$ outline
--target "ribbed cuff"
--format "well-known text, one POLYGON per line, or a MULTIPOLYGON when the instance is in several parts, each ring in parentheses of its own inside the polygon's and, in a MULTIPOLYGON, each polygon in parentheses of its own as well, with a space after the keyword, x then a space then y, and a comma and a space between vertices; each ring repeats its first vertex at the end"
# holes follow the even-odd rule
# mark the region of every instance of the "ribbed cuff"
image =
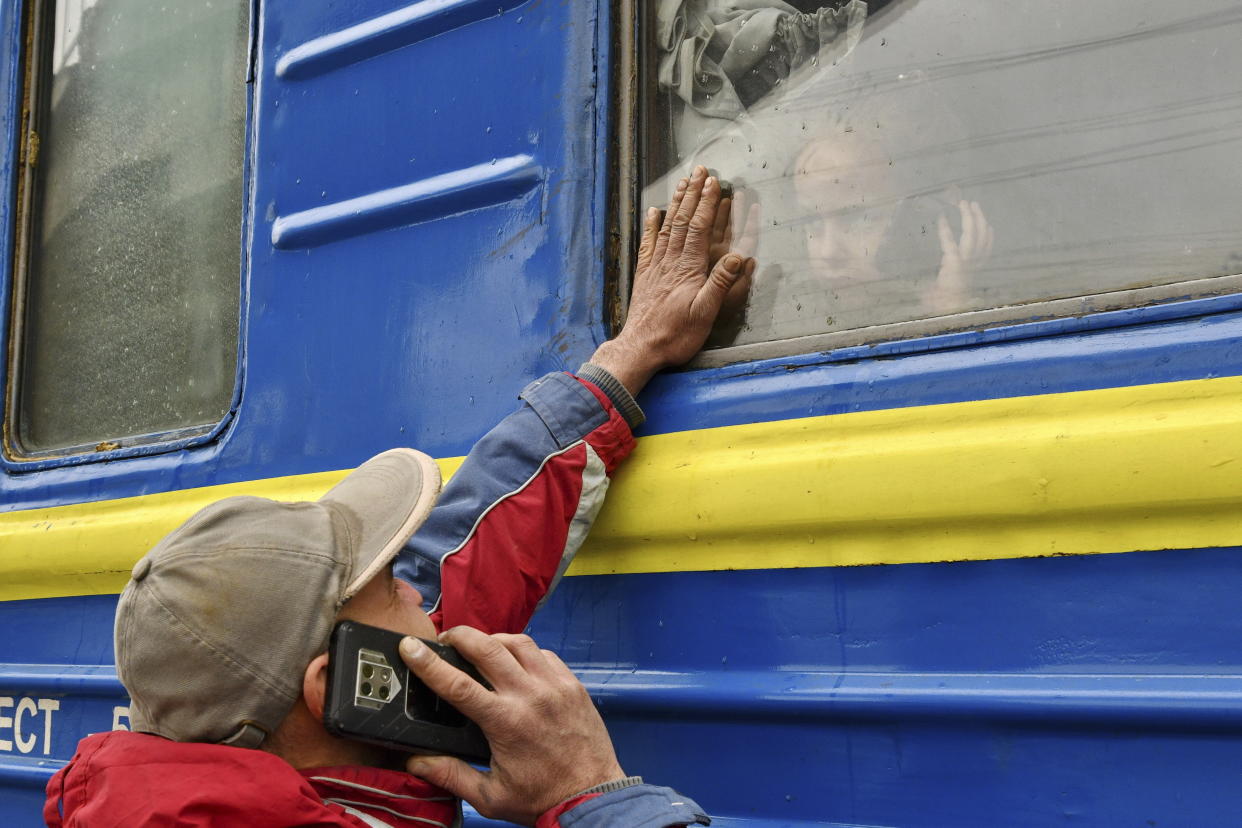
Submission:
POLYGON ((580 377, 593 383, 606 394, 633 431, 645 422, 645 414, 627 389, 607 370, 595 364, 588 362, 582 365, 576 373, 580 377))
POLYGON ((600 784, 576 793, 571 799, 586 795, 599 793, 600 794, 607 793, 643 784, 643 780, 641 776, 630 776, 600 784))
POLYGON ((536 824, 540 828, 602 828, 614 826, 633 826, 638 827, 710 825, 711 820, 697 803, 672 789, 643 783, 603 793, 584 793, 567 800, 540 816, 536 824))

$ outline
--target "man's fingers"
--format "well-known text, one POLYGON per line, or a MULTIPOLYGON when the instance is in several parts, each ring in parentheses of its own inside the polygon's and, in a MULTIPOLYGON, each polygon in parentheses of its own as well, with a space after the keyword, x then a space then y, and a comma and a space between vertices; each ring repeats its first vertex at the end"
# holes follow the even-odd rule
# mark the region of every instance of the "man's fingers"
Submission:
POLYGON ((487 777, 461 760, 446 756, 413 756, 405 762, 407 771, 454 795, 478 808, 487 777))
POLYGON ((691 218, 683 249, 692 257, 705 257, 711 244, 711 238, 721 195, 719 181, 714 177, 708 177, 704 182, 697 207, 691 218))
POLYGON ((729 291, 742 275, 745 259, 736 252, 730 252, 719 261, 709 274, 706 281, 693 301, 692 311, 697 318, 715 319, 729 291))
MULTIPOLYGON (((690 226, 691 220, 697 209, 706 176, 706 169, 698 165, 691 176, 689 184, 673 217, 667 250, 667 254, 675 257, 679 255, 683 249, 690 226)), ((672 209, 670 205, 670 214, 672 209)))
POLYGON ((436 694, 454 706, 464 715, 482 725, 488 720, 491 709, 492 695, 489 691, 471 677, 442 659, 424 643, 416 638, 406 637, 400 643, 399 650, 403 659, 412 672, 436 694))
POLYGON ((556 653, 550 650, 542 650, 541 653, 547 663, 549 672, 553 674, 559 675, 563 678, 568 678, 578 682, 577 676, 572 671, 556 653))
MULTIPOLYGON (((545 660, 547 667, 549 679, 557 679, 565 686, 572 686, 575 693, 579 693, 583 698, 590 699, 589 693, 578 677, 564 662, 556 653, 549 650, 541 650, 542 654, 545 660)), ((594 710, 594 702, 590 701, 590 705, 594 710)), ((598 710, 594 714, 598 717, 598 710)))
POLYGON ((527 673, 499 637, 489 635, 468 626, 458 626, 446 631, 439 636, 439 640, 456 648, 460 654, 473 664, 492 686, 498 690, 526 685, 529 681, 527 673))
POLYGON ((678 184, 671 199, 658 232, 653 254, 653 261, 658 261, 663 257, 667 249, 672 230, 673 221, 682 200, 689 186, 689 178, 682 178, 678 184))
POLYGON ((637 257, 636 268, 640 271, 645 271, 650 265, 654 252, 656 240, 660 227, 660 211, 654 207, 650 207, 645 214, 643 232, 637 257))
POLYGON ((543 650, 528 636, 523 634, 495 634, 493 638, 500 641, 509 651, 520 665, 530 674, 540 676, 549 675, 549 666, 543 650))
POLYGON ((745 307, 747 298, 753 286, 753 269, 749 263, 755 260, 750 260, 743 264, 741 276, 733 283, 727 293, 723 305, 726 310, 736 312, 745 307))

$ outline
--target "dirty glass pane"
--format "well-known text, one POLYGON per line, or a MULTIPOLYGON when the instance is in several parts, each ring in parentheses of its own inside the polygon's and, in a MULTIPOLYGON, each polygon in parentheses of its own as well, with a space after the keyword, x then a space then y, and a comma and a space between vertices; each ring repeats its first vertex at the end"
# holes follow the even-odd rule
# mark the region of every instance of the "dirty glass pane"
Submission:
POLYGON ((39 137, 28 229, 29 248, 16 410, 20 451, 33 453, 205 425, 219 421, 229 408, 236 369, 248 0, 185 3, 144 0, 55 0, 53 18, 42 25, 34 125, 39 137))
POLYGON ((755 246, 761 264, 748 307, 714 334, 714 345, 745 344, 1242 273, 1242 6, 1231 0, 1019 0, 985 3, 961 0, 893 0, 783 3, 740 0, 661 0, 650 5, 643 21, 643 206, 666 204, 673 182, 695 163, 705 163, 736 188, 735 242, 755 246))

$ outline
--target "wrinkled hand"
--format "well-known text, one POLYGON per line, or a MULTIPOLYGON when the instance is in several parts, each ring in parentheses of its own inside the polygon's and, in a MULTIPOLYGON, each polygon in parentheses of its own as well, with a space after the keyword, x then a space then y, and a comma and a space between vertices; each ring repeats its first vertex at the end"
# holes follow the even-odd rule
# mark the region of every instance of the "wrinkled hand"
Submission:
POLYGON ((729 291, 754 265, 738 252, 729 252, 711 266, 712 236, 718 221, 721 197, 720 183, 700 165, 690 178, 680 181, 663 221, 654 207, 646 214, 627 320, 619 336, 601 345, 590 361, 610 371, 631 393, 636 394, 657 370, 686 362, 701 349, 729 291))
POLYGON ((495 690, 490 690, 445 661, 419 640, 406 637, 399 648, 408 667, 436 693, 481 727, 492 749, 490 772, 481 773, 459 759, 442 756, 414 756, 407 761, 408 771, 464 799, 485 817, 531 826, 542 813, 582 790, 623 777, 605 726, 584 687, 555 653, 541 649, 527 635, 487 635, 470 627, 456 627, 441 634, 440 641, 451 645, 476 666, 495 690))
POLYGON ((962 231, 960 239, 955 239, 946 215, 942 214, 938 220, 938 232, 942 253, 941 264, 935 286, 928 291, 925 300, 930 309, 937 312, 963 311, 969 298, 970 279, 990 258, 993 242, 993 231, 978 202, 959 201, 958 207, 961 217, 962 231))
POLYGON ((708 256, 709 265, 714 268, 724 256, 733 251, 746 258, 742 275, 729 290, 722 304, 720 316, 725 317, 739 313, 744 307, 751 288, 756 264, 754 257, 758 244, 760 211, 758 202, 752 200, 742 190, 732 196, 722 198, 718 209, 708 256), (744 224, 734 246, 734 207, 745 216, 744 224))

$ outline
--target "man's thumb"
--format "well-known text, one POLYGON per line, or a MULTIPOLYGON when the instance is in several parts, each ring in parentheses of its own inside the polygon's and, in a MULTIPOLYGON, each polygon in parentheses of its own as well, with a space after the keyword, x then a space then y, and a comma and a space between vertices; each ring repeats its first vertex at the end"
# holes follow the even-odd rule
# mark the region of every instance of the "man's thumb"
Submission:
POLYGON ((742 274, 745 259, 735 252, 730 252, 719 260, 709 275, 705 287, 706 291, 710 294, 713 306, 717 309, 726 295, 742 274))
POLYGON ((458 759, 446 756, 413 756, 405 762, 407 771, 452 794, 473 804, 478 803, 484 775, 458 759))

